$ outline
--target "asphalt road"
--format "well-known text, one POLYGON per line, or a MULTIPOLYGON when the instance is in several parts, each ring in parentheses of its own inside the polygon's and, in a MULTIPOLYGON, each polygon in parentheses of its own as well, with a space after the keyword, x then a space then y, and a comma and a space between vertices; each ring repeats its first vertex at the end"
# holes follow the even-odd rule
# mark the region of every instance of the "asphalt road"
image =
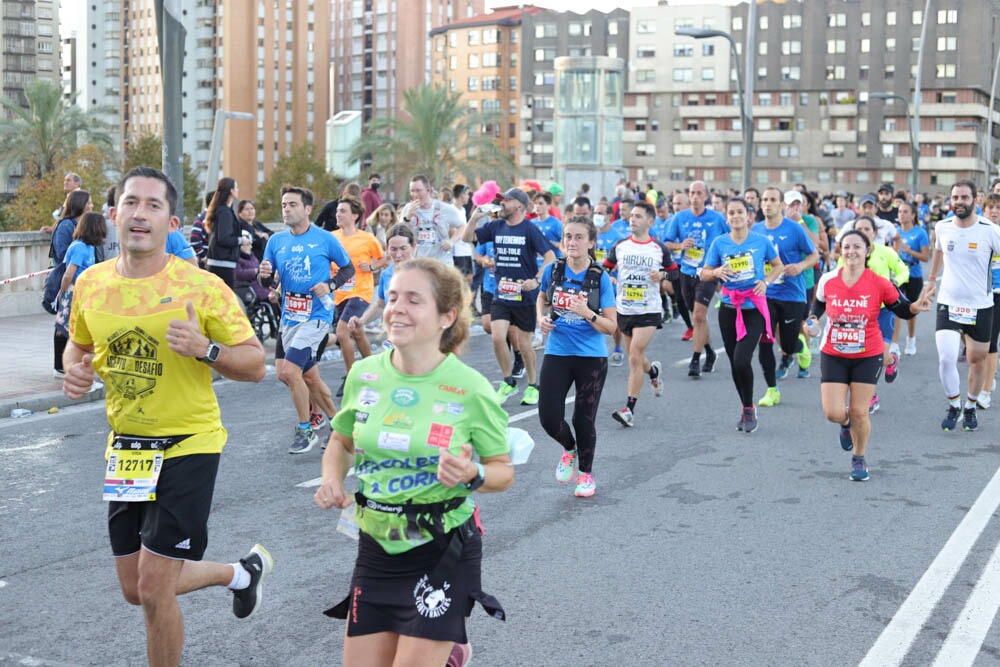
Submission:
MULTIPOLYGON (((612 368, 601 406, 594 499, 577 499, 552 477, 560 449, 543 434, 532 409, 511 405, 514 424, 531 432, 537 444, 529 462, 518 468, 513 490, 481 498, 485 527, 484 588, 501 599, 509 615, 506 624, 490 619, 477 608, 469 624, 476 665, 851 665, 1000 664, 1000 640, 993 622, 1000 599, 999 522, 993 520, 1000 497, 1000 408, 981 413, 979 433, 941 433, 939 423, 945 409, 938 380, 931 316, 919 321, 918 356, 904 358, 898 382, 878 387, 883 409, 873 417, 869 483, 849 482, 850 458, 837 444, 837 430, 820 415, 818 362, 812 379, 781 381, 782 405, 759 410, 760 430, 748 436, 734 431, 740 408, 724 356, 715 373, 693 382, 685 377, 689 346, 680 342, 681 324, 669 324, 654 339, 651 356, 665 362, 666 394, 656 400, 645 386, 636 411, 636 427, 626 431, 609 417, 623 403, 626 368, 612 368)), ((183 597, 187 636, 184 665, 301 665, 340 664, 343 624, 320 613, 345 594, 356 544, 335 530, 337 515, 314 507, 310 482, 319 476, 319 451, 296 457, 286 454, 294 418, 287 392, 271 374, 260 384, 217 383, 229 438, 216 489, 207 559, 233 562, 260 540, 277 560, 260 612, 243 622, 230 615, 231 593, 220 588, 183 597)), ((139 665, 145 661, 142 610, 125 604, 118 592, 100 497, 105 418, 101 403, 0 422, 0 664, 139 665)), ((477 336, 465 358, 492 379, 498 378, 487 338, 477 336)), ((325 363, 322 374, 333 387, 340 380, 340 363, 325 363)))

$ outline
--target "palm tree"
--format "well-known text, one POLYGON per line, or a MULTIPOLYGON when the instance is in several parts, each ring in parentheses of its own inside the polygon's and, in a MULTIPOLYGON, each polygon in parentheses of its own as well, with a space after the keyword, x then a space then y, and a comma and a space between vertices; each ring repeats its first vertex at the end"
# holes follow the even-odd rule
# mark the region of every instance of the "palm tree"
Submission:
POLYGON ((351 159, 359 161, 370 159, 372 172, 393 175, 395 182, 406 182, 413 174, 426 174, 434 186, 449 184, 461 175, 469 184, 485 179, 511 182, 514 174, 514 162, 503 153, 493 136, 482 131, 482 127, 503 121, 502 114, 476 111, 462 102, 460 94, 448 92, 444 87, 424 85, 404 91, 403 117, 380 117, 367 122, 364 135, 351 147, 351 159))
POLYGON ((79 140, 109 151, 114 147, 105 122, 77 107, 72 101, 64 99, 62 89, 52 81, 42 79, 29 84, 24 91, 27 108, 9 98, 0 98, 0 105, 5 113, 0 120, 0 159, 5 168, 20 162, 26 162, 39 178, 56 168, 57 163, 75 150, 79 140))

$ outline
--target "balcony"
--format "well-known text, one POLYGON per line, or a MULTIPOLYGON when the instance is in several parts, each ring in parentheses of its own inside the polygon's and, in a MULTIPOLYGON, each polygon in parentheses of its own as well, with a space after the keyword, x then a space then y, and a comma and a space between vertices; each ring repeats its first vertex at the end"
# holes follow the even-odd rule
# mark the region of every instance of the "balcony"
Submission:
POLYGON ((827 105, 830 117, 856 117, 858 114, 858 105, 853 103, 851 104, 845 104, 831 103, 827 105))
POLYGON ((519 139, 518 139, 520 143, 530 143, 532 140, 533 132, 529 130, 519 132, 519 139))
POLYGON ((632 131, 623 131, 622 137, 622 141, 626 143, 645 143, 647 140, 647 130, 634 130, 632 131))
POLYGON ((753 136, 754 143, 793 143, 793 131, 787 131, 776 130, 768 131, 764 131, 756 130, 753 136))
MULTIPOLYGON (((987 108, 985 104, 963 103, 959 104, 927 103, 922 103, 920 107, 920 115, 928 117, 934 116, 953 117, 966 117, 970 116, 987 119, 987 108)), ((893 107, 886 106, 887 115, 892 115, 887 112, 893 107)))
MULTIPOLYGON (((919 138, 921 144, 977 144, 980 140, 977 132, 973 129, 967 130, 941 131, 926 131, 920 133, 919 138)), ((884 130, 879 132, 879 142, 889 144, 904 144, 909 145, 910 141, 908 130, 901 130, 888 131, 884 130)))
POLYGON ((788 105, 781 105, 777 106, 753 106, 753 115, 755 118, 762 117, 776 117, 791 118, 795 116, 796 110, 794 106, 788 105))
POLYGON ((623 116, 626 118, 647 118, 649 114, 649 107, 646 105, 623 106, 623 116))
POLYGON ((857 132, 852 130, 831 130, 828 136, 830 142, 839 143, 844 143, 853 144, 857 143, 857 132))
MULTIPOLYGON (((920 171, 925 172, 929 171, 958 172, 982 172, 983 166, 982 161, 974 157, 927 157, 921 156, 919 163, 920 171)), ((902 171, 909 171, 913 166, 909 155, 904 156, 896 156, 894 160, 894 169, 902 171)))
POLYGON ((742 132, 738 131, 698 130, 682 130, 680 133, 680 141, 686 143, 740 143, 742 140, 742 132))
POLYGON ((701 105, 697 106, 689 105, 679 107, 679 114, 681 118, 734 118, 740 116, 740 109, 731 105, 701 105))

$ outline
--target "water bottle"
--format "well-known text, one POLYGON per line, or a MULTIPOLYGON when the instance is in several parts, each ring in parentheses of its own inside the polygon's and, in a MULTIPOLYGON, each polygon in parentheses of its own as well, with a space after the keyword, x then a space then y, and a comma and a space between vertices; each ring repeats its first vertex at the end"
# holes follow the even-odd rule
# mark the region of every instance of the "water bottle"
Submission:
POLYGON ((319 298, 324 307, 331 312, 335 310, 335 302, 333 297, 331 293, 328 293, 323 296, 319 298))
POLYGON ((534 442, 530 435, 522 429, 509 427, 507 433, 507 437, 510 453, 511 460, 513 465, 520 465, 527 462, 534 447, 534 442))
POLYGON ((28 416, 34 414, 33 410, 21 408, 17 408, 12 410, 11 409, 10 418, 19 418, 28 416))
POLYGON ((807 321, 807 329, 811 337, 815 338, 819 336, 823 332, 816 317, 810 317, 807 321))
POLYGON ((356 521, 355 512, 355 507, 353 504, 341 511, 337 525, 336 530, 350 538, 355 540, 359 540, 359 527, 356 521))
POLYGON ((479 210, 483 212, 488 214, 492 214, 497 213, 502 210, 502 207, 496 204, 489 203, 479 206, 479 210))

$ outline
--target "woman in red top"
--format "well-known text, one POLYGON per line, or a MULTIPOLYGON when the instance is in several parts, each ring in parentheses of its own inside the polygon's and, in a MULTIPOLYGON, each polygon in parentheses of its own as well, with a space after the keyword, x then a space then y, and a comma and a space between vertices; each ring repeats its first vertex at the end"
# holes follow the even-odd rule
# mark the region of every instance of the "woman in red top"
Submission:
POLYGON ((821 350, 822 385, 821 392, 824 413, 828 420, 840 424, 840 444, 845 451, 853 451, 851 480, 866 481, 869 477, 864 455, 871 430, 868 410, 877 379, 882 369, 883 341, 878 322, 879 312, 883 304, 901 319, 910 319, 918 313, 929 309, 934 290, 933 282, 926 283, 916 302, 910 303, 891 282, 867 269, 867 260, 872 251, 871 241, 859 231, 851 230, 841 238, 841 251, 845 266, 822 276, 818 284, 809 326, 814 328, 816 319, 827 313, 827 323, 821 350))

